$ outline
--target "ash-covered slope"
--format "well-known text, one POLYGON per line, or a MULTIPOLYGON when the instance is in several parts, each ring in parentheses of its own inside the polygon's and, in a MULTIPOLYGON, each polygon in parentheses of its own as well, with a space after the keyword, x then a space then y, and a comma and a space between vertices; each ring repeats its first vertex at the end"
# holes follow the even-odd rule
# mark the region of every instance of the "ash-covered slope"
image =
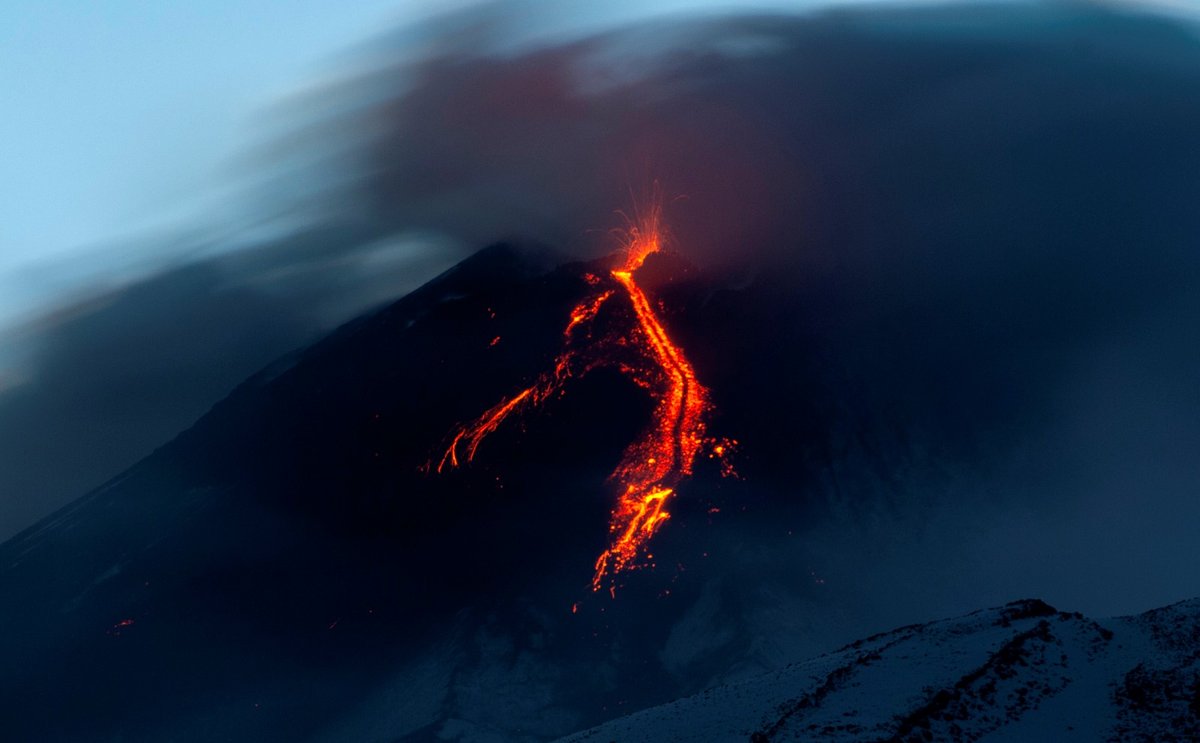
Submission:
MULTIPOLYGON (((675 255, 655 254, 637 276, 713 401, 708 431, 740 440, 739 479, 722 479, 719 463, 702 458, 671 504, 671 519, 654 538, 655 567, 627 574, 615 599, 589 590, 595 558, 605 547, 614 491, 607 477, 653 412, 648 393, 616 369, 600 368, 570 380, 568 393, 490 434, 470 466, 434 476, 423 470, 455 426, 520 389, 552 364, 562 346, 564 321, 612 259, 558 266, 499 245, 483 251, 423 288, 248 379, 185 433, 121 476, 0 547, 0 721, 9 740, 166 740, 543 741, 779 667, 880 627, 978 605, 952 584, 954 609, 934 609, 915 583, 880 596, 880 564, 864 540, 836 540, 822 562, 867 565, 862 572, 820 577, 809 544, 834 514, 921 514, 950 474, 966 479, 975 466, 1025 435, 1021 414, 1039 401, 1027 375, 988 373, 1016 342, 960 347, 943 344, 927 316, 867 310, 857 293, 799 272, 699 271, 675 255), (878 336, 909 316, 911 333, 878 336)), ((937 312, 957 333, 973 327, 976 314, 937 312)), ((1141 689, 1174 679, 1148 666, 1141 689)), ((1157 705, 1163 693, 1132 693, 1132 704, 1157 705)), ((617 303, 595 323, 622 321, 617 303)), ((976 301, 958 293, 937 308, 976 301)))
MULTIPOLYGON (((465 475, 449 485, 420 477, 418 466, 465 408, 502 391, 558 342, 558 304, 573 302, 578 278, 572 271, 548 277, 528 255, 500 246, 482 252, 426 287, 249 379, 188 431, 121 476, 0 547, 0 711, 4 737, 13 740, 130 740, 299 739, 313 736, 348 714, 386 678, 426 661, 447 642, 456 614, 471 606, 489 606, 531 577, 511 564, 523 554, 492 547, 507 536, 503 510, 470 490, 486 477, 465 475), (496 334, 506 342, 488 348, 496 334)), ((388 732, 395 738, 438 719, 440 698, 434 691, 433 707, 405 717, 388 732)), ((542 499, 534 492, 503 504, 517 520, 542 499)), ((548 546, 526 536, 529 556, 548 546)), ((599 491, 594 510, 604 518, 599 491)))
POLYGON ((726 741, 896 741, 1192 741, 1200 739, 1200 598, 1139 615, 1099 621, 1057 610, 1038 600, 1025 600, 958 618, 905 627, 864 639, 831 653, 744 682, 722 686, 663 706, 639 712, 563 740, 576 741, 691 741, 710 743, 726 741))
MULTIPOLYGON (((651 400, 616 370, 599 369, 573 382, 568 395, 496 432, 469 467, 436 477, 422 470, 453 428, 539 374, 560 350, 564 320, 589 287, 584 276, 609 264, 571 264, 554 269, 525 251, 496 245, 389 307, 364 317, 249 379, 187 431, 132 469, 0 547, 0 717, 5 737, 15 740, 332 740, 461 739, 543 740, 694 691, 749 656, 746 633, 732 630, 704 652, 678 659, 663 651, 674 628, 706 589, 700 562, 712 503, 726 485, 713 462, 700 464, 660 546, 666 567, 631 576, 619 602, 590 592, 593 562, 605 545, 613 495, 607 475, 649 415, 651 400)), ((723 291, 677 259, 656 255, 644 268, 646 281, 671 309, 667 322, 697 348, 699 374, 719 392, 721 375, 696 339, 697 320, 723 291)), ((735 317, 712 329, 737 328, 735 317)))

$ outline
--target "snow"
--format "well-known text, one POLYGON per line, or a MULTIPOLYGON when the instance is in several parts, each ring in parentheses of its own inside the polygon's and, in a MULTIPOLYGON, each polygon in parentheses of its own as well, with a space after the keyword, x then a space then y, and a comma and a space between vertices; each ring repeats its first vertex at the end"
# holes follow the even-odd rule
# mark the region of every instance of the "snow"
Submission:
POLYGON ((1004 741, 1200 740, 1200 599, 1133 617, 1096 621, 1031 600, 978 612, 963 617, 907 627, 862 640, 837 651, 739 683, 717 687, 691 697, 629 715, 563 739, 570 742, 703 741, 878 741, 973 740, 1004 741))

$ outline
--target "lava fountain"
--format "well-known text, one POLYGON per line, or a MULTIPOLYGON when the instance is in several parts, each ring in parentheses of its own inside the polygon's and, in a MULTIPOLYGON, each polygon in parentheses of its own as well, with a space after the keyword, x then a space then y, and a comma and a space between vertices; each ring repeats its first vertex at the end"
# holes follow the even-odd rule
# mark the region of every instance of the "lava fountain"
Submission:
MULTIPOLYGON (((597 592, 606 585, 613 594, 618 573, 640 566, 639 558, 650 559, 647 544, 670 515, 666 507, 681 482, 692 474, 694 461, 708 445, 714 458, 723 458, 735 442, 707 438, 705 418, 711 407, 708 391, 699 381, 683 350, 673 341, 636 277, 646 258, 663 250, 661 207, 657 204, 639 216, 624 234, 623 261, 604 278, 590 274, 585 277, 596 292, 573 307, 564 331, 564 350, 557 356, 553 369, 539 376, 532 385, 502 400, 475 419, 454 429, 435 469, 439 473, 471 461, 485 438, 498 429, 507 418, 562 394, 567 381, 600 366, 614 365, 652 396, 655 402, 650 425, 626 448, 610 479, 619 489, 617 502, 610 514, 608 547, 596 558, 591 586, 597 592), (611 332, 594 337, 589 326, 604 306, 618 297, 629 302, 631 326, 615 338, 611 332)), ((723 475, 732 471, 726 466, 722 467, 723 475)))

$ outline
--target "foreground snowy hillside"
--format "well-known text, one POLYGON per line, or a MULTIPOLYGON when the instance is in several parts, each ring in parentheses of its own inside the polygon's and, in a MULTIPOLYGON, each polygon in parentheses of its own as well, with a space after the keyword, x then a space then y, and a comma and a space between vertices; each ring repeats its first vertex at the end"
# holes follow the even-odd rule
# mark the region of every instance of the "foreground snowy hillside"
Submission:
POLYGON ((861 640, 832 653, 750 680, 725 686, 621 718, 564 740, 574 742, 692 741, 718 743, 722 741, 977 741, 1200 741, 1200 598, 1136 616, 1099 621, 1060 611, 1038 600, 1027 600, 957 618, 903 628, 861 640))

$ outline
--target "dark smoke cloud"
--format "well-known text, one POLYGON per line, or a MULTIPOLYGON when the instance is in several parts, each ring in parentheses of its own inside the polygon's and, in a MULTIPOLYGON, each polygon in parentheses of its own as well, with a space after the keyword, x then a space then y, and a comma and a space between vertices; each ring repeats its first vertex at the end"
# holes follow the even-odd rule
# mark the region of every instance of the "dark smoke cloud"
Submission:
POLYGON ((498 7, 440 26, 431 53, 364 80, 347 97, 380 102, 341 122, 358 160, 339 180, 355 185, 341 199, 383 222, 439 229, 476 245, 509 233, 592 251, 610 250, 614 214, 656 179, 672 202, 669 218, 680 248, 698 260, 719 261, 745 254, 781 254, 823 271, 835 264, 887 276, 899 268, 915 280, 957 281, 1000 270, 1072 269, 1078 253, 1062 248, 1046 258, 1044 226, 1104 232, 1105 220, 1132 234, 1190 226, 1159 223, 1160 216, 1177 214, 1191 187, 1184 136, 1195 115, 1195 98, 1184 93, 1195 76, 1195 36, 1167 21, 1063 6, 836 12, 816 17, 754 16, 644 26, 514 54, 502 34, 522 24, 498 7), (958 237, 952 250, 940 241, 958 237))

